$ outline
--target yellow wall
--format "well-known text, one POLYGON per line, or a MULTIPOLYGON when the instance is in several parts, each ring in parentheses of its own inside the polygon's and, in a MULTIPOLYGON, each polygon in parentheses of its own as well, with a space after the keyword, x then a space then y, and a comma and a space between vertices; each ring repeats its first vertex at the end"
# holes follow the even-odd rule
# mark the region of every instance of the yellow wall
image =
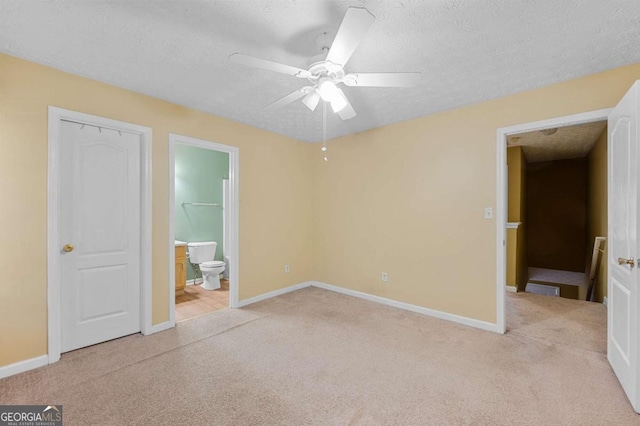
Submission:
POLYGON ((518 278, 517 273, 518 257, 517 259, 518 235, 518 229, 508 228, 506 232, 506 251, 507 255, 506 262, 506 285, 512 287, 517 287, 518 278))
POLYGON ((520 222, 524 221, 525 211, 525 198, 524 186, 526 181, 526 160, 521 146, 513 147, 507 149, 508 179, 508 222, 520 222))
POLYGON ((339 138, 329 142, 330 159, 325 164, 320 155, 315 155, 315 226, 314 230, 315 280, 455 314, 491 322, 496 321, 496 221, 483 219, 483 207, 496 205, 496 128, 615 106, 640 74, 640 63, 546 87, 339 138), (381 271, 390 274, 388 283, 381 283, 381 271))
POLYGON ((527 234, 525 225, 524 223, 518 228, 516 254, 517 265, 516 276, 516 282, 518 291, 525 291, 526 286, 529 277, 528 272, 528 268, 526 248, 526 238, 527 234))
POLYGON ((168 319, 168 132, 172 132, 240 147, 240 299, 313 279, 488 322, 495 322, 495 221, 482 219, 483 208, 496 203, 496 128, 613 106, 640 75, 639 64, 344 137, 330 142, 330 161, 323 162, 317 147, 228 120, 0 54, 0 190, 5 199, 0 205, 0 267, 4 271, 0 290, 0 366, 46 354, 46 225, 47 105, 51 105, 151 127, 153 131, 153 323, 168 319), (379 273, 388 272, 389 282, 382 285, 379 273), (291 274, 282 274, 284 263, 291 264, 291 274))
POLYGON ((517 229, 507 229, 507 238, 506 242, 507 254, 507 264, 506 285, 524 290, 528 275, 527 271, 526 250, 526 191, 527 163, 521 146, 513 147, 507 149, 508 178, 508 222, 521 223, 517 229))
POLYGON ((512 228, 507 229, 506 238, 507 266, 506 285, 514 287, 519 291, 524 291, 528 280, 528 266, 526 256, 526 233, 524 223, 516 229, 512 228))
MULTIPOLYGON (((607 130, 606 127, 588 157, 589 190, 588 197, 588 261, 590 264, 595 236, 608 236, 607 191, 607 130)), ((608 241, 606 241, 596 282, 595 301, 602 302, 607 293, 607 253, 608 241)))
POLYGON ((240 147, 240 300, 312 279, 312 175, 310 171, 312 150, 308 144, 235 122, 8 56, 0 54, 0 192, 4 198, 0 206, 0 268, 3 272, 0 288, 0 366, 47 353, 46 285, 47 151, 47 107, 51 105, 150 127, 153 131, 152 161, 153 165, 153 254, 153 324, 168 320, 168 133, 172 132, 240 147), (284 275, 283 264, 291 264, 291 273, 284 275))

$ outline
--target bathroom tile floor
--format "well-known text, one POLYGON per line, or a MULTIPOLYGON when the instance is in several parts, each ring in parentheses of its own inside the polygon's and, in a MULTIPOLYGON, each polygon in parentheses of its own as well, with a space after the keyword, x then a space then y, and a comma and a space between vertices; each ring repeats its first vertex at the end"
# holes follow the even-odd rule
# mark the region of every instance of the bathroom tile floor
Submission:
POLYGON ((229 284, 228 280, 221 280, 221 288, 217 290, 204 290, 198 285, 190 285, 185 287, 185 294, 176 297, 176 306, 175 318, 177 322, 193 318, 222 309, 226 309, 229 305, 229 284))

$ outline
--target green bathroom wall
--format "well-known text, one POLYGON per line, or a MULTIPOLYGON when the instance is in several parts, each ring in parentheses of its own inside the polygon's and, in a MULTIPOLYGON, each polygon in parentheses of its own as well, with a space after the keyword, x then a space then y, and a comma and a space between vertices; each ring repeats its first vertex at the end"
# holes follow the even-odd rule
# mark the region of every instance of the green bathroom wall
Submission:
MULTIPOLYGON (((213 241, 218 242, 215 259, 219 261, 223 259, 223 195, 223 180, 228 179, 229 169, 229 158, 227 153, 220 152, 186 145, 176 144, 175 151, 175 239, 188 242, 213 241), (217 203, 221 206, 204 206, 182 205, 182 202, 217 203)), ((187 279, 193 279, 196 273, 191 265, 187 261, 187 279)))

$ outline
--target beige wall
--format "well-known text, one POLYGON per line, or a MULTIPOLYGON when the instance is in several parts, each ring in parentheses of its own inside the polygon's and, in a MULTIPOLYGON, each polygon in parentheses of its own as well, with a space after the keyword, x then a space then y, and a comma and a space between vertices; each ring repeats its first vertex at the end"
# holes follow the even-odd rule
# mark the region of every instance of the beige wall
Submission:
MULTIPOLYGON (((589 188, 588 199, 588 261, 590 264, 594 241, 596 236, 608 236, 607 205, 607 130, 606 127, 588 157, 589 188)), ((596 281, 595 301, 602 302, 607 293, 607 254, 608 240, 605 247, 596 281)))
POLYGON ((0 208, 0 268, 3 272, 0 288, 0 366, 45 354, 47 350, 46 289, 47 149, 47 107, 51 105, 150 127, 153 131, 153 226, 153 324, 168 320, 168 133, 172 132, 240 147, 240 299, 310 280, 312 276, 312 175, 309 171, 312 159, 310 146, 289 138, 108 85, 0 54, 0 192, 4 196, 0 208), (291 264, 291 274, 283 274, 283 264, 291 264))
POLYGON ((315 165, 314 230, 315 280, 447 312, 490 322, 496 322, 496 221, 483 219, 483 207, 496 205, 496 128, 615 106, 636 79, 640 79, 640 63, 542 88, 343 137, 329 142, 330 160, 325 163, 319 154, 314 156, 315 165), (389 283, 381 283, 380 272, 389 273, 389 283))

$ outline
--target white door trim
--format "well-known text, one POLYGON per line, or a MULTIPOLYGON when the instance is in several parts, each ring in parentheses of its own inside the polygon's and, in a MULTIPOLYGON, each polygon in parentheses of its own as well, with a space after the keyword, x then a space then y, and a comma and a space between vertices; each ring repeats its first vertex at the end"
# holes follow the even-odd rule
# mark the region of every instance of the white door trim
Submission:
POLYGON ((58 233, 58 220, 60 188, 59 184, 60 160, 58 156, 60 125, 62 120, 66 120, 89 125, 139 134, 141 139, 141 277, 141 322, 141 333, 148 334, 152 328, 151 310, 152 304, 152 263, 151 259, 152 246, 151 158, 151 150, 152 132, 151 128, 55 107, 48 106, 48 173, 47 228, 47 295, 48 317, 48 364, 56 362, 60 359, 61 349, 61 315, 59 250, 61 243, 58 233))
POLYGON ((506 333, 506 301, 505 297, 506 287, 506 238, 507 216, 507 167, 506 163, 507 139, 509 135, 532 131, 583 124, 598 121, 607 120, 612 108, 598 110, 534 122, 521 124, 497 129, 497 183, 496 228, 497 270, 496 293, 496 305, 497 309, 496 320, 496 327, 499 333, 506 333))
POLYGON ((238 308, 239 292, 239 189, 239 148, 231 146, 186 136, 170 133, 169 138, 169 243, 169 302, 170 324, 172 328, 175 324, 175 213, 175 148, 176 144, 186 145, 211 150, 228 153, 229 157, 229 215, 230 221, 229 228, 230 232, 229 241, 231 247, 227 249, 231 256, 231 262, 229 274, 229 307, 238 308))

